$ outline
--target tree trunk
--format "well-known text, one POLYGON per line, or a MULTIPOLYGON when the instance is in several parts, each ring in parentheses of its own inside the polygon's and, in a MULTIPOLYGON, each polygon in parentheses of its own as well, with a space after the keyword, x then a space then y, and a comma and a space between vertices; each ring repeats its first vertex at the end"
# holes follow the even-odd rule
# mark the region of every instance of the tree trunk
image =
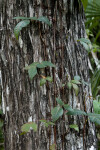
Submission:
POLYGON ((74 116, 68 117, 70 116, 65 115, 57 121, 55 126, 47 128, 42 125, 39 121, 40 119, 44 119, 51 120, 51 109, 58 104, 56 104, 56 97, 60 97, 65 103, 70 105, 74 108, 78 108, 87 112, 91 112, 93 107, 91 97, 91 88, 87 85, 83 84, 79 86, 79 93, 77 97, 74 90, 69 90, 66 86, 62 88, 62 84, 69 81, 73 79, 75 75, 79 75, 83 81, 89 82, 88 54, 77 40, 82 37, 85 37, 85 33, 84 16, 82 5, 78 3, 78 0, 29 0, 15 0, 17 1, 9 0, 2 0, 2 3, 0 0, 0 7, 1 11, 0 15, 1 29, 1 33, 0 37, 1 41, 0 49, 1 53, 1 70, 2 92, 2 103, 3 113, 5 114, 4 127, 5 146, 5 150, 50 150, 50 145, 55 144, 55 150, 95 150, 96 148, 95 126, 89 121, 86 121, 87 118, 83 117, 74 116), (56 65, 56 68, 45 68, 43 76, 53 76, 53 83, 47 83, 41 87, 39 82, 41 77, 35 76, 33 80, 29 80, 28 73, 23 68, 28 65, 34 62, 40 62, 43 61, 49 61, 56 65), (47 16, 51 23, 50 27, 42 22, 38 23, 38 22, 31 23, 28 27, 22 30, 19 39, 19 43, 15 38, 13 29, 18 22, 12 18, 16 16, 35 17, 43 16, 47 16), (38 131, 36 132, 31 131, 31 132, 24 135, 20 135, 21 131, 21 126, 25 123, 32 121, 38 123, 38 131), (69 128, 69 124, 77 124, 79 127, 79 132, 69 128))

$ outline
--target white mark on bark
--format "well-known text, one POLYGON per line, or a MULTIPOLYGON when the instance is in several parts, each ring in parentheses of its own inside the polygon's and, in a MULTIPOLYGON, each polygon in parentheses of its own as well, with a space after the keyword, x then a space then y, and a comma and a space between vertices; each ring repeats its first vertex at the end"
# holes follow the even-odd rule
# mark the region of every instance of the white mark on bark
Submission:
POLYGON ((94 146, 90 146, 92 147, 88 150, 95 150, 94 146))
POLYGON ((9 111, 9 107, 7 105, 6 110, 7 111, 9 111))
POLYGON ((34 103, 34 93, 32 91, 30 98, 30 110, 33 111, 34 103))
POLYGON ((23 46, 23 39, 22 41, 21 36, 19 36, 19 44, 21 49, 23 46))
POLYGON ((31 115, 28 119, 28 122, 32 122, 32 117, 31 115))
POLYGON ((7 85, 6 90, 6 94, 9 95, 9 87, 7 85))
POLYGON ((30 4, 29 7, 30 17, 33 17, 33 13, 34 11, 32 7, 31 6, 30 4))
POLYGON ((2 108, 4 115, 5 113, 5 100, 3 95, 3 91, 2 94, 2 108))

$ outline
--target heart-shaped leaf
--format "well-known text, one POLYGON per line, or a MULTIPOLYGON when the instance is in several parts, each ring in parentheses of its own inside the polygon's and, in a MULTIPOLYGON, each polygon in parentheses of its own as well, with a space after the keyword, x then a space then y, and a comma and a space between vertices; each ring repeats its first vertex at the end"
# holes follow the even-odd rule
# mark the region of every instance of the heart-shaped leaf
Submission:
POLYGON ((50 26, 51 25, 49 19, 47 17, 41 16, 36 20, 41 21, 49 25, 50 26))
POLYGON ((69 89, 70 91, 72 87, 72 84, 73 83, 69 82, 68 81, 67 86, 69 89))
POLYGON ((76 75, 78 76, 74 76, 74 80, 78 80, 79 81, 80 80, 80 76, 76 75))
POLYGON ((79 132, 79 130, 78 125, 74 124, 70 125, 69 127, 74 129, 79 132))
POLYGON ((49 76, 45 78, 47 79, 46 80, 50 82, 54 81, 53 80, 53 78, 49 76))
POLYGON ((46 83, 46 79, 42 78, 40 81, 40 86, 42 86, 46 83))
POLYGON ((59 119, 59 116, 60 118, 63 114, 63 109, 58 106, 56 107, 54 107, 51 112, 53 121, 54 122, 59 119))
POLYGON ((64 104, 64 103, 61 99, 57 98, 56 99, 57 103, 61 106, 65 105, 64 104))
POLYGON ((82 84, 77 80, 71 80, 71 83, 78 84, 82 84))
POLYGON ((79 90, 79 88, 76 84, 72 84, 73 88, 75 91, 76 96, 78 96, 79 90))
POLYGON ((37 74, 37 70, 36 67, 32 67, 28 70, 29 78, 32 80, 35 75, 37 74))
POLYGON ((21 131, 23 132, 27 132, 26 133, 30 131, 30 129, 33 129, 35 133, 37 130, 37 124, 33 122, 29 122, 25 124, 21 127, 21 131))
POLYGON ((47 67, 55 67, 55 65, 48 61, 43 61, 41 64, 47 67))

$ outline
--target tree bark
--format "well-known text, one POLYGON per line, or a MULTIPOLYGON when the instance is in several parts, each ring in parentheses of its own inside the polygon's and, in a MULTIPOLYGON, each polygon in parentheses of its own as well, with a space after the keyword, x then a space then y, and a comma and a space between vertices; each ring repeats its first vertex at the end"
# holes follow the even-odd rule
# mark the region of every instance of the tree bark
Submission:
POLYGON ((0 49, 1 67, 2 95, 2 104, 3 112, 5 115, 4 126, 5 146, 5 150, 49 150, 51 145, 55 143, 57 150, 96 150, 96 145, 95 126, 89 121, 84 117, 73 116, 69 117, 70 116, 65 115, 60 119, 56 122, 56 126, 47 128, 40 124, 39 120, 44 119, 51 120, 51 108, 57 105, 56 102, 56 97, 60 97, 65 103, 70 105, 74 108, 78 108, 87 112, 93 111, 92 101, 91 96, 91 88, 88 86, 83 84, 79 86, 79 93, 76 97, 74 90, 69 90, 66 86, 62 88, 62 84, 69 81, 74 78, 75 75, 79 75, 83 81, 89 82, 88 54, 77 40, 82 37, 86 37, 85 36, 84 14, 81 2, 80 5, 77 0, 32 0, 23 0, 15 0, 17 1, 9 0, 2 0, 0 2, 1 14, 0 12, 1 33, 0 37, 1 41, 0 49), (28 65, 34 62, 40 62, 43 61, 50 61, 56 65, 56 69, 50 68, 46 68, 44 71, 44 76, 53 76, 53 83, 48 83, 40 88, 39 83, 41 77, 37 76, 31 81, 28 76, 27 72, 23 68, 28 65), (15 38, 13 29, 18 21, 12 19, 16 16, 35 17, 43 16, 47 16, 52 24, 51 27, 43 23, 36 22, 32 23, 26 28, 22 30, 18 42, 15 38), (26 123, 31 121, 38 123, 38 130, 35 134, 33 131, 24 135, 20 135, 21 131, 21 126, 26 123), (79 132, 69 128, 69 124, 78 124, 79 128, 79 132))

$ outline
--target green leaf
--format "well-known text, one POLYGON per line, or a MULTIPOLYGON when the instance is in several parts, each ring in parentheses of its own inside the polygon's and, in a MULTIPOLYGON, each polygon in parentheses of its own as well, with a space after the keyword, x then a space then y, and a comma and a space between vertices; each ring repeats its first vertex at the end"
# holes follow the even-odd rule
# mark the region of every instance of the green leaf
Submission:
POLYGON ((59 116, 60 118, 63 114, 63 109, 58 106, 56 107, 54 107, 51 111, 53 122, 54 122, 59 119, 59 116))
POLYGON ((51 67, 55 67, 55 65, 48 61, 44 61, 42 62, 37 64, 37 67, 40 68, 51 67))
POLYGON ((67 86, 71 91, 72 85, 72 84, 73 83, 69 82, 68 81, 67 86))
POLYGON ((53 78, 49 76, 45 78, 47 79, 45 80, 49 80, 47 81, 51 82, 53 81, 53 78))
POLYGON ((47 17, 41 16, 36 20, 41 21, 49 25, 50 26, 51 25, 49 19, 47 17))
MULTIPOLYGON (((86 10, 86 17, 93 18, 91 17, 96 17, 94 18, 99 17, 100 17, 100 1, 99 0, 95 1, 97 0, 94 0, 90 2, 89 1, 88 6, 86 10)), ((92 20, 92 19, 91 18, 91 20, 92 20)))
POLYGON ((12 19, 16 19, 29 20, 37 20, 39 18, 35 17, 26 17, 18 16, 20 17, 15 17, 12 19))
POLYGON ((44 68, 47 66, 41 63, 38 63, 37 66, 37 68, 41 68, 39 69, 44 68))
POLYGON ((89 44, 91 44, 91 41, 88 39, 84 38, 80 38, 79 41, 89 44))
POLYGON ((89 53, 90 51, 89 43, 90 45, 91 43, 89 39, 81 38, 77 41, 81 41, 80 42, 89 53))
POLYGON ((4 114, 3 113, 3 112, 0 108, 0 115, 4 114))
POLYGON ((98 89, 97 88, 100 84, 100 69, 96 69, 92 77, 91 84, 92 89, 92 93, 93 97, 97 97, 96 96, 98 92, 98 89))
POLYGON ((32 67, 28 70, 29 78, 32 80, 35 75, 37 74, 37 70, 35 66, 32 67))
POLYGON ((54 123, 46 120, 40 120, 40 122, 41 122, 47 127, 50 125, 56 125, 54 123))
POLYGON ((21 131, 23 132, 27 132, 26 133, 30 131, 30 129, 33 129, 35 133, 37 130, 37 124, 33 122, 29 122, 25 124, 21 127, 21 131))
POLYGON ((50 150, 57 150, 55 148, 55 144, 51 144, 53 145, 50 145, 50 150))
POLYGON ((69 127, 74 129, 79 132, 79 130, 78 125, 74 124, 70 125, 69 127))
POLYGON ((77 80, 71 80, 71 83, 78 84, 82 84, 77 80))
POLYGON ((4 127, 3 126, 3 122, 1 120, 0 122, 0 128, 4 127))
POLYGON ((64 108, 68 111, 73 111, 72 107, 67 104, 64 104, 64 108))
POLYGON ((25 67, 24 69, 29 71, 28 72, 30 79, 34 79, 32 78, 37 74, 37 70, 36 65, 37 67, 38 62, 35 62, 31 64, 30 65, 25 67))
POLYGON ((48 127, 49 126, 47 122, 47 120, 40 120, 40 123, 41 121, 44 125, 44 126, 48 127))
POLYGON ((42 86, 46 83, 46 79, 42 78, 40 81, 40 86, 42 86))
POLYGON ((25 135, 27 133, 25 132, 21 132, 20 135, 25 135))
POLYGON ((95 123, 100 125, 100 114, 90 113, 86 114, 88 115, 91 122, 95 123))
POLYGON ((23 28, 27 26, 30 22, 30 20, 24 20, 20 22, 15 26, 14 31, 15 36, 18 41, 19 32, 23 29, 21 28, 23 28))
POLYGON ((78 96, 79 90, 79 88, 76 84, 72 84, 73 88, 75 91, 76 96, 78 96))
POLYGON ((74 80, 78 80, 79 81, 80 80, 80 76, 76 75, 78 76, 74 76, 74 80))
POLYGON ((87 115, 86 112, 83 111, 78 109, 72 109, 72 110, 67 112, 67 115, 87 115))
POLYGON ((55 123, 49 121, 48 124, 49 125, 55 125, 55 123))
POLYGON ((31 64, 30 65, 25 67, 24 69, 27 70, 32 68, 33 67, 37 67, 37 64, 39 64, 39 62, 35 62, 31 64))
POLYGON ((55 67, 55 65, 48 61, 43 61, 41 64, 47 67, 55 67))
POLYGON ((19 17, 15 17, 12 19, 17 19, 28 20, 28 17, 17 16, 19 17))
POLYGON ((64 103, 61 99, 57 98, 56 99, 57 103, 61 106, 65 105, 64 104, 64 103))
POLYGON ((90 51, 89 45, 81 41, 80 42, 89 53, 90 51))
POLYGON ((88 0, 81 0, 84 8, 85 11, 86 9, 88 4, 88 0))
POLYGON ((89 83, 84 81, 83 79, 81 82, 86 85, 89 86, 89 83))
POLYGON ((93 105, 94 111, 96 114, 100 114, 100 101, 96 100, 93 100, 93 105))

